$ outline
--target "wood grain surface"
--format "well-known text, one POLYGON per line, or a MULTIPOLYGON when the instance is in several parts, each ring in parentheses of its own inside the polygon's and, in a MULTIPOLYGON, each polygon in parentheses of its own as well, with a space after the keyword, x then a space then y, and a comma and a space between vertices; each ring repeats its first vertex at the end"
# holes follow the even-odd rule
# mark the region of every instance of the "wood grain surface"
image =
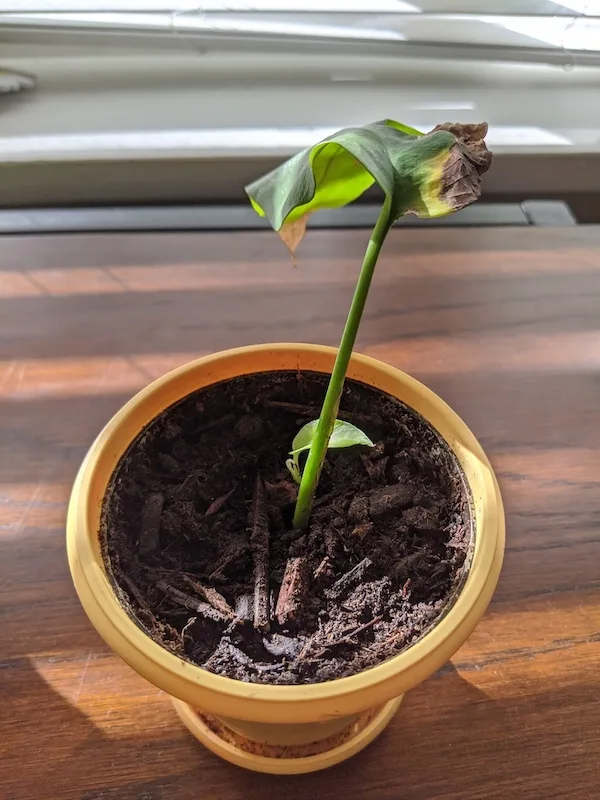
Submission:
POLYGON ((600 228, 532 229, 397 230, 391 233, 376 274, 357 348, 414 374, 443 396, 463 417, 483 443, 499 475, 507 509, 508 537, 504 570, 491 609, 453 661, 407 696, 394 722, 376 743, 342 766, 312 776, 279 778, 248 773, 223 762, 198 745, 178 722, 165 695, 139 677, 106 648, 85 617, 70 582, 64 544, 65 508, 77 467, 97 432, 126 399, 156 376, 194 356, 238 345, 283 340, 337 344, 367 231, 313 232, 302 246, 299 269, 292 269, 277 238, 267 233, 57 236, 2 239, 0 247, 0 793, 2 800, 262 800, 294 798, 397 800, 597 800, 600 796, 600 256, 600 228))

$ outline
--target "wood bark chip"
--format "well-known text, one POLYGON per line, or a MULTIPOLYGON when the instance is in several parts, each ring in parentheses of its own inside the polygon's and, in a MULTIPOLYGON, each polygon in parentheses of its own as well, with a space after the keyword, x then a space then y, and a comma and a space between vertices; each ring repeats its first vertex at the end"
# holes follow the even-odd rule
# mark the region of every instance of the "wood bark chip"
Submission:
POLYGON ((337 600, 360 583, 367 580, 374 567, 373 562, 367 557, 337 580, 333 585, 326 593, 328 597, 333 600, 337 600))
POLYGON ((313 576, 316 581, 319 577, 324 574, 329 574, 331 571, 331 566, 330 561, 328 556, 326 555, 322 560, 316 569, 313 576))
POLYGON ((230 623, 230 618, 207 603, 200 601, 193 597, 163 581, 159 581, 156 585, 158 589, 162 591, 175 603, 192 611, 209 620, 220 623, 230 623))
POLYGON ((164 501, 164 496, 160 493, 152 493, 146 496, 141 513, 140 528, 138 543, 138 553, 143 557, 152 553, 159 547, 160 541, 160 530, 161 518, 164 501))
POLYGON ((209 576, 210 580, 220 579, 221 580, 225 578, 225 570, 236 562, 247 553, 248 547, 247 542, 237 542, 227 550, 215 569, 209 576))
POLYGON ((269 525, 266 498, 264 485, 261 477, 257 476, 255 484, 252 511, 251 545, 254 563, 254 626, 257 631, 268 633, 270 626, 269 573, 269 525))
POLYGON ((245 621, 249 621, 253 619, 253 595, 249 594, 245 595, 241 595, 236 598, 235 607, 235 613, 237 618, 245 621))
POLYGON ((371 453, 368 455, 361 455, 360 458, 369 478, 374 481, 375 484, 380 483, 384 480, 386 473, 388 461, 388 457, 372 458, 371 453))
POLYGON ((308 590, 309 579, 307 559, 304 555, 288 559, 279 593, 275 615, 280 625, 286 625, 296 622, 301 618, 306 602, 308 590))
POLYGON ((317 657, 325 653, 327 649, 343 644, 351 643, 352 640, 358 635, 371 627, 383 618, 380 616, 376 616, 369 621, 338 638, 330 640, 322 645, 321 650, 316 653, 314 657, 317 657))
POLYGON ((334 642, 336 644, 348 642, 352 639, 358 635, 371 627, 383 618, 380 616, 376 616, 370 620, 344 636, 334 642))
POLYGON ((216 514, 225 504, 234 491, 232 488, 230 491, 223 495, 215 499, 209 506, 206 511, 204 515, 206 517, 216 514))
POLYGON ((146 600, 137 586, 128 576, 123 575, 123 581, 126 585, 131 595, 139 605, 141 610, 142 610, 152 618, 154 617, 150 608, 146 600))
POLYGON ((264 672, 281 671, 284 667, 282 663, 266 664, 258 663, 231 642, 224 638, 209 659, 205 662, 204 667, 210 671, 214 671, 218 672, 218 664, 221 659, 230 659, 240 665, 260 673, 264 672))
POLYGON ((366 522, 360 524, 353 529, 351 535, 361 540, 367 535, 373 532, 374 528, 374 524, 371 522, 366 522))
POLYGON ((183 575, 182 579, 187 583, 189 587, 203 598, 218 611, 232 619, 236 617, 235 611, 229 605, 225 599, 216 589, 205 586, 188 575, 183 575))
POLYGON ((348 517, 358 523, 366 522, 372 519, 376 519, 387 514, 395 513, 411 505, 413 501, 416 491, 413 486, 406 484, 393 484, 375 490, 367 494, 356 495, 348 510, 348 517))

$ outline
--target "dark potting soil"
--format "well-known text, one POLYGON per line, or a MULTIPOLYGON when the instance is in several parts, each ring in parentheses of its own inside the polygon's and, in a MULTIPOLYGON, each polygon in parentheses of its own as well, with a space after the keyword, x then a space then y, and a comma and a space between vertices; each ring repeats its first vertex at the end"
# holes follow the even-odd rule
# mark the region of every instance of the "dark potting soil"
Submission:
POLYGON ((339 416, 356 424, 376 442, 375 448, 329 451, 307 532, 290 529, 297 488, 284 465, 295 434, 306 421, 316 418, 326 387, 326 376, 314 373, 281 372, 240 377, 189 396, 156 419, 131 446, 119 465, 105 503, 103 530, 106 559, 123 603, 138 625, 168 650, 215 673, 250 682, 284 684, 316 683, 354 674, 390 658, 416 641, 450 606, 465 575, 473 537, 470 500, 462 472, 449 448, 420 416, 389 396, 354 381, 346 384, 339 416))

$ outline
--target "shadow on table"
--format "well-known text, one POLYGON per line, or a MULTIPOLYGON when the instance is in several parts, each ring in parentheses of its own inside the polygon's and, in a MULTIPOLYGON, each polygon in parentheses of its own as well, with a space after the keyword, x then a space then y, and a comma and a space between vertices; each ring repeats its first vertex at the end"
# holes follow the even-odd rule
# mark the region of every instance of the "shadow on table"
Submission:
POLYGON ((8 732, 2 743, 3 782, 7 789, 2 800, 276 800, 309 796, 325 800, 368 797, 377 800, 478 800, 514 796, 528 800, 545 796, 570 797, 570 787, 584 780, 592 767, 575 732, 598 730, 599 713, 593 687, 575 684, 561 689, 549 685, 542 691, 495 702, 449 666, 407 695, 394 722, 374 744, 348 762, 318 774, 277 777, 246 772, 223 762, 196 743, 182 727, 169 736, 107 736, 47 684, 28 660, 13 660, 3 669, 2 692, 3 716, 8 732), (13 739, 9 734, 12 728, 20 734, 13 739))
MULTIPOLYGON (((197 749, 195 742, 176 726, 176 739, 168 737, 169 729, 158 734, 149 729, 147 736, 107 735, 80 711, 47 683, 28 659, 13 659, 1 665, 2 739, 0 750, 0 785, 2 789, 2 800, 134 800, 186 800, 197 797, 188 791, 176 791, 181 764, 194 762, 197 749)), ((165 697, 165 715, 170 714, 170 706, 165 697)))
MULTIPOLYGON (((492 699, 464 678, 449 664, 424 684, 407 694, 394 721, 378 740, 354 758, 325 772, 306 776, 279 778, 231 771, 219 800, 275 800, 305 796, 328 800, 367 797, 372 800, 505 800, 511 796, 524 800, 538 800, 542 797, 592 797, 585 792, 594 784, 591 778, 597 760, 592 742, 600 720, 600 708, 593 686, 576 684, 562 688, 553 686, 551 679, 542 691, 519 695, 510 689, 507 701, 492 699), (581 742, 580 729, 591 731, 588 755, 581 742)), ((502 690, 501 680, 495 687, 502 690)))

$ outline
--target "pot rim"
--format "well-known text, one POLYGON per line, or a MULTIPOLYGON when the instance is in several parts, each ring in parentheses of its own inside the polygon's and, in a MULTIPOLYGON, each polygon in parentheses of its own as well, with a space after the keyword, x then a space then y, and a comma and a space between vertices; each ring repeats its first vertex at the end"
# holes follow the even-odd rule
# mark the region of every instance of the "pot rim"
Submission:
MULTIPOLYGON (((350 698, 368 689, 386 684, 393 685, 401 692, 410 686, 397 680, 399 673, 414 677, 425 660, 436 669, 448 659, 447 642, 451 637, 459 647, 469 635, 483 612, 473 615, 473 607, 480 605, 487 606, 499 575, 504 546, 504 513, 497 481, 487 457, 474 435, 456 413, 432 391, 415 379, 395 368, 368 356, 353 353, 347 378, 357 380, 356 372, 376 373, 390 384, 401 382, 408 393, 425 399, 434 410, 437 419, 448 424, 456 434, 451 437, 443 435, 431 416, 426 418, 459 457, 473 496, 476 521, 478 504, 485 508, 485 528, 480 522, 475 525, 475 540, 467 577, 453 604, 431 629, 405 650, 382 663, 354 675, 320 683, 297 685, 280 685, 247 683, 214 674, 167 651, 139 627, 124 609, 111 585, 101 554, 98 533, 90 523, 102 505, 106 483, 98 480, 97 469, 99 459, 109 457, 117 464, 125 450, 115 447, 115 437, 146 401, 156 398, 179 380, 198 370, 207 371, 209 379, 213 368, 225 362, 237 363, 255 355, 281 354, 287 357, 300 351, 332 365, 338 349, 321 345, 286 343, 248 346, 224 351, 202 357, 170 371, 141 390, 118 411, 99 434, 82 463, 72 491, 67 517, 67 538, 69 563, 79 597, 96 628, 102 617, 102 636, 116 652, 145 677, 143 665, 157 665, 165 679, 161 688, 177 696, 176 686, 187 685, 181 699, 187 700, 194 689, 246 704, 299 704, 321 700, 336 701, 344 699, 344 708, 357 707, 350 698), (478 477, 476 491, 469 470, 465 470, 465 457, 478 477), (134 652, 125 654, 114 642, 127 642, 134 652)), ((232 375, 203 383, 202 387, 234 377, 232 375)), ((236 374, 258 374, 265 369, 250 369, 236 374)), ((424 678, 408 678, 408 683, 414 685, 424 678)), ((172 405, 176 400, 161 403, 163 410, 172 405)), ((147 424, 159 411, 147 419, 147 424)))

